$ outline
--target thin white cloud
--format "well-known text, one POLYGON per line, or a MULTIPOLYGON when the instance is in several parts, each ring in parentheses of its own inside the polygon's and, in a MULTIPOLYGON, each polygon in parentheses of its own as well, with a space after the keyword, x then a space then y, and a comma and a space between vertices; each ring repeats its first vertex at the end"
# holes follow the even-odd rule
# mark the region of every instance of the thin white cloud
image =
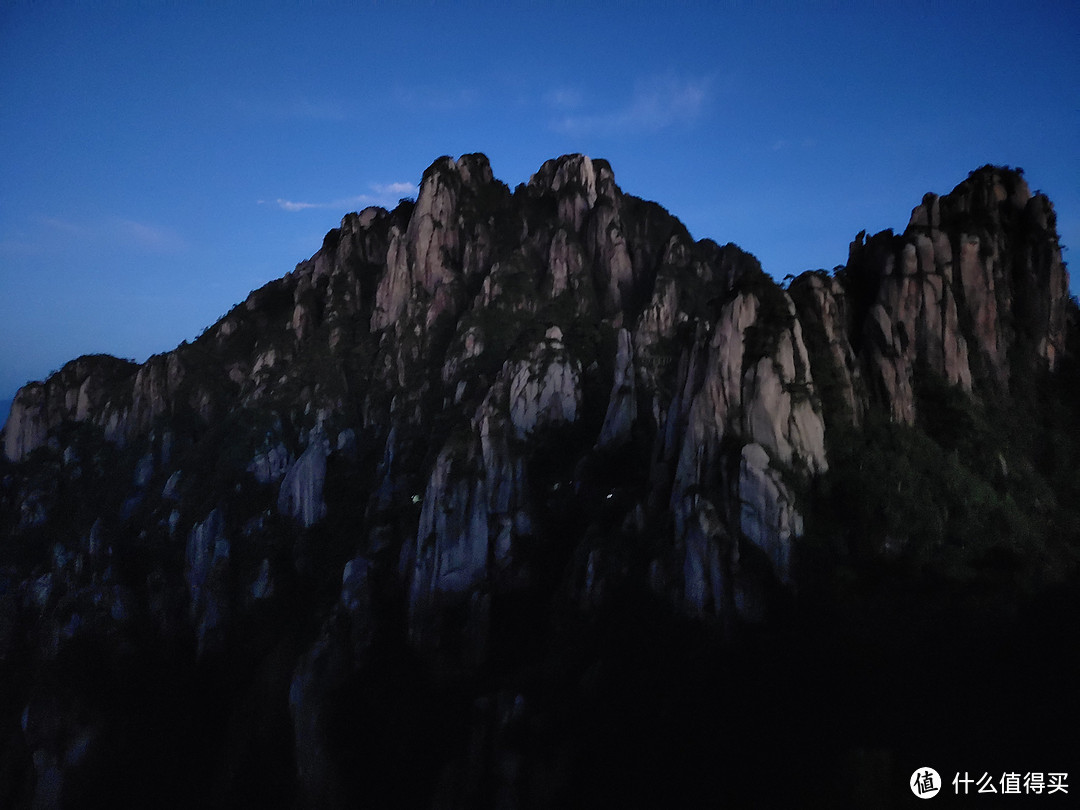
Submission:
POLYGON ((396 182, 387 184, 372 184, 371 187, 377 194, 386 196, 399 195, 415 195, 417 192, 417 188, 413 183, 405 182, 396 182))
POLYGON ((296 212, 312 209, 332 209, 336 210, 355 209, 371 206, 393 207, 403 197, 408 196, 415 197, 418 191, 417 186, 407 182, 393 182, 384 184, 372 183, 369 187, 376 193, 372 194, 362 194, 326 201, 296 201, 283 198, 278 198, 272 201, 258 200, 258 204, 272 204, 285 211, 296 212))
MULTIPOLYGON (((278 207, 285 211, 294 212, 305 210, 312 208, 324 208, 329 207, 329 204, 290 201, 282 198, 277 198, 274 202, 278 207)), ((260 204, 264 204, 266 202, 259 200, 260 204)))
MULTIPOLYGON (((297 212, 312 209, 341 209, 350 207, 375 205, 379 204, 375 197, 368 195, 358 195, 352 197, 323 202, 317 202, 295 201, 282 198, 275 199, 271 202, 282 210, 290 212, 297 212)), ((268 202, 260 199, 259 204, 265 204, 268 202)))
POLYGON ((595 114, 567 114, 551 123, 554 130, 569 135, 626 133, 653 133, 678 125, 688 125, 700 116, 711 94, 711 78, 681 78, 671 75, 664 75, 636 83, 631 99, 622 108, 595 114))
POLYGON ((163 252, 177 250, 184 247, 184 242, 175 232, 169 229, 121 218, 116 218, 111 221, 113 233, 127 243, 149 250, 157 252, 163 252))
POLYGON ((94 234, 96 230, 86 225, 70 220, 53 217, 39 217, 38 222, 48 229, 70 237, 79 238, 86 238, 94 234))
POLYGON ((54 233, 62 234, 65 238, 93 244, 104 245, 117 249, 131 249, 157 253, 174 252, 187 248, 184 239, 172 229, 117 216, 112 216, 86 221, 43 216, 34 218, 39 226, 54 233))

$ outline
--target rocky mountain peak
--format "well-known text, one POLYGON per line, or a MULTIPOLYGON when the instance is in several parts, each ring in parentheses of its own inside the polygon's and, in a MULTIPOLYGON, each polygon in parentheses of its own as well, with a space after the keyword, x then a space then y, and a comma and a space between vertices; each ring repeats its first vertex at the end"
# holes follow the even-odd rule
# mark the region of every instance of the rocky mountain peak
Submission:
POLYGON ((572 191, 582 193, 590 208, 595 204, 597 197, 597 172, 593 160, 583 154, 571 154, 547 161, 541 166, 540 170, 531 177, 529 183, 530 187, 558 194, 563 191, 572 191))
MULTIPOLYGON (((344 727, 371 753, 402 727, 365 696, 390 694, 394 712, 426 696, 454 705, 455 744, 430 754, 425 802, 441 806, 491 805, 496 776, 520 767, 524 784, 577 779, 515 749, 515 733, 566 723, 550 762, 577 761, 572 723, 542 701, 568 689, 585 715, 626 667, 605 657, 609 640, 648 631, 722 650, 774 623, 809 591, 865 587, 860 566, 922 565, 998 588, 1002 564, 1041 582, 1075 559, 1077 441, 1059 427, 1077 397, 1041 401, 1042 392, 1076 390, 1075 305, 1070 303, 1052 205, 1014 170, 983 166, 947 195, 926 194, 903 233, 858 234, 842 269, 805 273, 783 289, 739 246, 695 239, 667 210, 621 191, 607 162, 576 154, 552 159, 512 193, 481 154, 439 158, 423 173, 416 201, 347 214, 311 258, 252 293, 196 339, 142 363, 88 356, 19 391, 3 433, 0 512, 0 654, 30 646, 25 672, 64 667, 88 649, 114 663, 140 643, 175 670, 228 680, 229 711, 207 727, 255 739, 254 715, 266 716, 270 758, 301 805, 368 793, 341 769, 344 727), (1030 423, 1026 433, 1002 416, 1018 409, 1030 423), (471 788, 445 774, 478 773, 471 788)), ((74 687, 65 705, 12 690, 42 730, 23 742, 40 784, 78 786, 81 751, 106 752, 142 727, 100 718, 97 696, 74 687)), ((408 742, 439 737, 428 720, 411 715, 408 742)), ((224 774, 252 767, 234 738, 224 774)))
POLYGON ((1020 171, 990 166, 977 170, 945 197, 929 194, 913 209, 906 231, 897 237, 890 230, 865 239, 862 234, 851 247, 843 278, 856 315, 852 344, 862 352, 871 394, 889 403, 893 417, 912 423, 916 415, 913 387, 916 366, 924 366, 967 391, 990 393, 1011 389, 1018 370, 1024 380, 1037 366, 1053 369, 1064 348, 1064 321, 1069 292, 1051 206, 1043 195, 1032 195, 1020 171))

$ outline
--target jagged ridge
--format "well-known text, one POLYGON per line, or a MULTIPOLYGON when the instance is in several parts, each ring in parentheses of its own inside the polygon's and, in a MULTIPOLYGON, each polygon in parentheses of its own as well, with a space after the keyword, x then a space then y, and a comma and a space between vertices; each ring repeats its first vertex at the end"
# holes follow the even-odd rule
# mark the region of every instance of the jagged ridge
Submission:
MULTIPOLYGON (((19 392, 5 430, 4 534, 51 557, 21 564, 26 603, 52 616, 34 632, 62 627, 46 659, 73 637, 146 619, 160 640, 192 632, 200 658, 223 655, 248 621, 297 599, 320 620, 291 672, 290 700, 299 780, 316 798, 339 778, 325 771, 327 694, 342 686, 395 624, 385 613, 398 603, 408 644, 438 671, 477 671, 506 652, 504 634, 537 631, 543 619, 521 617, 506 605, 555 602, 594 612, 627 589, 650 594, 682 615, 714 617, 727 628, 764 620, 797 580, 799 539, 826 502, 821 481, 847 487, 854 442, 927 422, 928 385, 961 392, 963 409, 1017 394, 1067 358, 1068 285, 1049 200, 1030 193, 1019 173, 985 166, 945 197, 926 196, 901 236, 888 231, 852 242, 847 265, 836 273, 806 273, 781 290, 741 248, 697 240, 662 207, 621 193, 608 163, 575 154, 550 161, 514 192, 495 179, 482 154, 438 159, 424 174, 416 203, 348 214, 311 259, 252 294, 193 342, 138 366, 111 358, 84 357, 19 392)), ((819 518, 818 535, 870 534, 883 554, 912 546, 893 520, 832 530, 819 518)))

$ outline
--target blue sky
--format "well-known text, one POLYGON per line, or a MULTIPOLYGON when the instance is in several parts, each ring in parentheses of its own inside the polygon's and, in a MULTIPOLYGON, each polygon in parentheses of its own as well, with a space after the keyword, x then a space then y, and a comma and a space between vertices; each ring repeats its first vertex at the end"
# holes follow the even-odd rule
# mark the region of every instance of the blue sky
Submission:
POLYGON ((423 170, 439 155, 482 151, 510 187, 525 181, 548 158, 575 151, 610 160, 623 191, 661 202, 699 237, 739 243, 776 276, 840 264, 858 230, 902 229, 925 191, 945 192, 987 162, 1024 167, 1029 182, 1055 200, 1064 243, 1080 252, 1080 15, 1075 2, 593 3, 124 3, 0 3, 0 399, 84 352, 106 352, 139 360, 192 338, 258 286, 291 270, 348 211, 412 195, 423 170))

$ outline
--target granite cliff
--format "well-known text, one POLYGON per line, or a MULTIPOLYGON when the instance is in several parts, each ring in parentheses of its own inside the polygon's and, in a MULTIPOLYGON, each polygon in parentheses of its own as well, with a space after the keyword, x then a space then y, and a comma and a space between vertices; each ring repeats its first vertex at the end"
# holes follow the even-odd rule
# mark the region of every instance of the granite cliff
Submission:
MULTIPOLYGON (((304 806, 550 806, 622 795, 632 804, 698 791, 744 799, 756 775, 811 739, 809 698, 784 670, 799 665, 821 681, 879 633, 928 619, 930 604, 967 629, 986 619, 1018 622, 1033 600, 1075 593, 1080 557, 1077 325, 1051 204, 1012 169, 983 166, 946 196, 925 195, 903 233, 860 234, 835 272, 813 271, 779 287, 742 248, 695 239, 662 206, 622 193, 607 162, 573 154, 549 161, 513 192, 494 177, 484 155, 439 158, 424 174, 416 201, 347 215, 310 260, 251 294, 195 340, 141 364, 87 355, 19 391, 2 434, 0 654, 4 667, 2 795, 14 806, 210 802, 304 806), (807 645, 832 635, 850 644, 820 665, 807 645), (772 751, 759 734, 788 735, 772 751), (693 776, 717 760, 722 776, 693 776), (873 629, 851 623, 863 611, 873 629)), ((906 731, 872 742, 852 712, 847 730, 806 760, 806 768, 844 763, 869 784, 904 768, 906 731)), ((865 677, 871 683, 893 662, 891 646, 865 677)), ((947 664, 965 673, 976 665, 962 656, 947 664)))

